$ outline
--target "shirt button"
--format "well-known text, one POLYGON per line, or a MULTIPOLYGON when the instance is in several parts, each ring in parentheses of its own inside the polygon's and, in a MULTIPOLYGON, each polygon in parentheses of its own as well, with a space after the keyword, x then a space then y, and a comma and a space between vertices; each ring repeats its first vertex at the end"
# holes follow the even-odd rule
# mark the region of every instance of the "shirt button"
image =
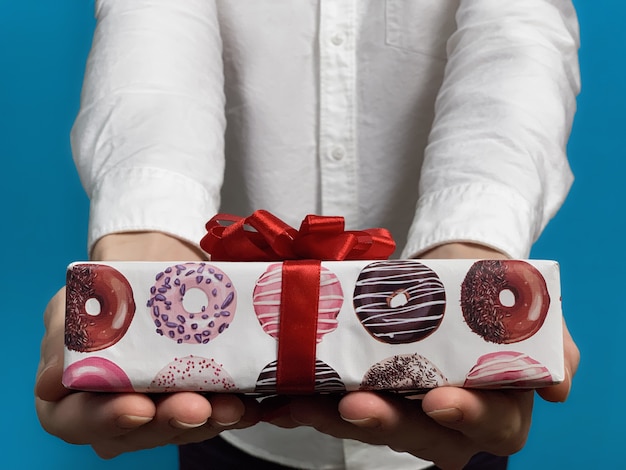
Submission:
POLYGON ((346 153, 344 148, 339 146, 334 148, 333 148, 331 152, 330 151, 330 156, 333 160, 338 161, 342 160, 345 157, 346 153))
POLYGON ((343 44, 344 40, 341 34, 340 33, 336 33, 331 37, 331 41, 335 46, 339 46, 343 44))

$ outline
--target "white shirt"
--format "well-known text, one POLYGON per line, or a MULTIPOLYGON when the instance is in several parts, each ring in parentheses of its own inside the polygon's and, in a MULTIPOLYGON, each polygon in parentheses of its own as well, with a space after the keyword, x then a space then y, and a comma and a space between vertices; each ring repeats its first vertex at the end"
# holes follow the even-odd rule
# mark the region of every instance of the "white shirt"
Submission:
MULTIPOLYGON (((296 227, 307 213, 345 216, 348 228, 386 227, 392 231, 401 256, 414 255, 449 241, 472 241, 493 247, 519 259, 528 256, 532 244, 561 205, 573 180, 565 155, 579 88, 577 19, 570 0, 302 0, 280 1, 240 0, 100 0, 96 2, 97 26, 87 66, 80 111, 72 131, 72 146, 79 174, 91 201, 88 247, 105 234, 122 231, 159 230, 197 244, 204 234, 204 223, 219 210, 245 216, 263 207, 296 227)), ((295 460, 316 468, 366 468, 371 458, 353 443, 334 446, 335 452, 327 461, 318 450, 295 460)), ((278 446, 265 443, 266 457, 294 466, 293 458, 279 455, 284 442, 278 446)), ((224 437, 246 448, 245 431, 236 437, 224 437)))

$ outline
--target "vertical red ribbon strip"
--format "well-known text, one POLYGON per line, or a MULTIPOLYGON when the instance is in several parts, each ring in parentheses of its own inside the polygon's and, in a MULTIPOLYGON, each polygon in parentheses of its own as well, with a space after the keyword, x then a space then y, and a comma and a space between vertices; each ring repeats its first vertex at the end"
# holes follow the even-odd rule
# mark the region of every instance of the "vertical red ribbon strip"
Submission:
POLYGON ((320 288, 321 263, 317 260, 296 260, 294 261, 284 261, 282 269, 282 282, 278 342, 277 365, 277 393, 282 394, 298 394, 313 393, 315 388, 316 343, 320 288))

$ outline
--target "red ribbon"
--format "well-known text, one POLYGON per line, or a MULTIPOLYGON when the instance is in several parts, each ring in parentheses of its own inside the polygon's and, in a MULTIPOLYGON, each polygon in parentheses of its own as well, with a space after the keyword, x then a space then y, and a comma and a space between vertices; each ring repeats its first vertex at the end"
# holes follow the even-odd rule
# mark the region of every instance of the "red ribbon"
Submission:
POLYGON ((319 261, 308 260, 284 261, 282 269, 282 282, 278 348, 277 355, 277 394, 313 393, 315 388, 316 342, 318 315, 318 305, 320 290, 320 274, 321 266, 319 261))
POLYGON ((302 259, 331 260, 337 261, 352 260, 387 259, 395 249, 395 243, 387 229, 378 228, 355 231, 344 231, 344 217, 308 215, 302 222, 298 231, 267 211, 259 210, 246 218, 225 214, 218 214, 208 221, 206 225, 207 233, 200 243, 202 248, 211 255, 213 261, 272 261, 302 259))
POLYGON ((315 386, 316 341, 320 284, 320 260, 353 260, 386 259, 395 251, 395 243, 388 230, 377 228, 358 231, 344 231, 344 217, 335 217, 308 215, 302 222, 298 231, 267 211, 259 210, 246 218, 225 214, 216 215, 206 223, 207 233, 200 244, 214 261, 283 261, 281 299, 277 362, 277 392, 281 394, 313 393, 315 386))

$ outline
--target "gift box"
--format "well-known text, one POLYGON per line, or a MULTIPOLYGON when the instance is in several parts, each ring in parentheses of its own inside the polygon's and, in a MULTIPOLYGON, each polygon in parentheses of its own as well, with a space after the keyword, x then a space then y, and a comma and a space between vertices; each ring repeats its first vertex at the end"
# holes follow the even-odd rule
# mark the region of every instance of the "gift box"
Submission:
POLYGON ((230 392, 262 395, 316 393, 337 393, 356 390, 377 390, 416 394, 443 385, 479 388, 531 388, 547 386, 563 380, 562 312, 558 262, 542 260, 414 260, 362 259, 339 261, 286 259, 282 261, 130 262, 77 262, 68 266, 64 384, 67 388, 92 391, 171 392, 175 391, 230 392))

